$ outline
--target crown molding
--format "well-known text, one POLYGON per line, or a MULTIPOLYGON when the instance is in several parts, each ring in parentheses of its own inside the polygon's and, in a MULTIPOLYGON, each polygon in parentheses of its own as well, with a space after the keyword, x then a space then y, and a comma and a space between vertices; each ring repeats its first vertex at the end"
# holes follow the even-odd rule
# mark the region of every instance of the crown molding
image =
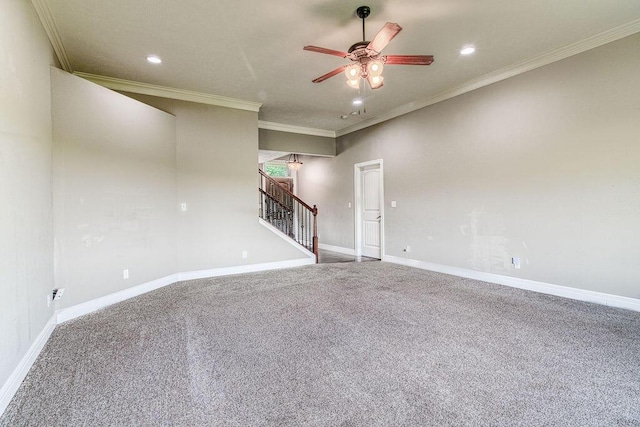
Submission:
POLYGON ((258 123, 258 127, 262 129, 278 131, 292 133, 316 136, 332 138, 336 138, 336 132, 328 130, 314 128, 310 128, 292 125, 283 124, 259 120, 258 123))
MULTIPOLYGON (((451 89, 442 92, 426 99, 409 103, 394 109, 385 114, 374 117, 336 131, 302 127, 263 121, 259 121, 259 128, 294 133, 333 138, 339 137, 392 119, 471 91, 532 70, 640 32, 640 18, 558 49, 550 51, 538 56, 484 75, 451 89)), ((257 112, 263 104, 204 93, 154 85, 103 76, 80 72, 74 73, 46 0, 31 0, 60 64, 64 70, 110 89, 200 103, 257 112)))
POLYGON ((114 90, 160 97, 192 102, 224 107, 249 111, 258 112, 262 104, 260 103, 225 97, 204 93, 150 84, 103 76, 80 72, 76 72, 73 74, 97 84, 108 88, 114 90))
POLYGON ((339 137, 392 119, 460 95, 532 70, 567 58, 586 51, 640 32, 640 18, 555 50, 550 51, 535 57, 484 75, 451 89, 442 92, 424 100, 410 103, 396 108, 385 114, 374 117, 336 131, 336 136, 339 137))
POLYGON ((33 5, 40 20, 53 48, 59 62, 63 69, 69 73, 73 72, 70 62, 58 31, 47 3, 46 0, 31 0, 32 5, 33 5))

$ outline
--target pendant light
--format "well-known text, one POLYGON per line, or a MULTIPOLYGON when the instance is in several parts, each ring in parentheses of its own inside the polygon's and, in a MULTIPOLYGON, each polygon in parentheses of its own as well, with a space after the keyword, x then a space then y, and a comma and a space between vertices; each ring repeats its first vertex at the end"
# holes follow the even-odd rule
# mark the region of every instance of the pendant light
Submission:
POLYGON ((289 158, 286 163, 289 168, 294 171, 297 171, 302 167, 303 163, 299 161, 298 156, 299 155, 293 153, 289 155, 289 158))

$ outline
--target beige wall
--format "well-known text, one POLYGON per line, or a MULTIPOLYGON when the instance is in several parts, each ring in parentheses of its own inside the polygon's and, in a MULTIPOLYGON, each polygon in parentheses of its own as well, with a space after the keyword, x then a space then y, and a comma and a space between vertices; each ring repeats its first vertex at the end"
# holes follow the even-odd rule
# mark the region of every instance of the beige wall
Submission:
POLYGON ((405 257, 402 248, 408 245, 412 248, 409 258, 438 264, 530 279, 555 284, 631 297, 640 299, 640 219, 640 33, 624 39, 486 87, 338 139, 337 157, 332 159, 305 158, 305 165, 299 173, 301 196, 319 205, 320 243, 354 248, 353 210, 347 207, 353 200, 353 163, 384 158, 386 255, 405 257), (513 256, 522 258, 522 268, 516 271, 510 263, 513 256), (397 201, 397 208, 389 207, 392 200, 397 201))
POLYGON ((67 289, 59 307, 67 307, 176 273, 176 124, 173 116, 52 67, 52 88, 54 189, 55 285, 67 289), (124 280, 123 269, 129 269, 129 278, 124 280))
POLYGON ((257 223, 257 113, 248 112, 179 101, 146 97, 147 104, 155 103, 171 114, 56 69, 52 69, 53 101, 55 248, 56 286, 67 288, 59 307, 68 307, 176 273, 303 258, 303 254, 257 223), (129 279, 123 277, 123 269, 129 269, 129 279), (241 256, 247 250, 247 259, 241 256))
POLYGON ((0 351, 0 386, 4 383, 42 330, 53 313, 53 306, 47 308, 46 297, 53 287, 53 240, 51 154, 52 147, 49 66, 55 63, 52 48, 29 1, 10 0, 0 2, 0 130, 0 249, 0 351))
POLYGON ((305 258, 304 254, 262 226, 258 222, 258 167, 257 163, 258 143, 257 113, 142 95, 127 94, 132 97, 176 116, 177 124, 177 194, 178 204, 187 203, 187 212, 180 211, 178 221, 178 267, 181 272, 305 258), (242 251, 247 251, 247 258, 242 258, 242 251))
POLYGON ((3 206, 0 212, 0 315, 3 327, 0 336, 0 384, 4 385, 55 311, 177 272, 305 258, 299 251, 257 223, 257 159, 258 143, 257 114, 153 98, 176 113, 178 118, 50 67, 58 63, 30 1, 17 0, 0 3, 3 24, 0 28, 0 194, 3 206), (47 306, 47 297, 55 285, 66 288, 64 299, 47 306), (187 213, 179 210, 180 201, 188 204, 187 213), (130 279, 123 279, 123 269, 129 268, 130 279), (248 251, 248 258, 242 259, 242 251, 248 251))
POLYGON ((336 139, 334 138, 309 135, 277 131, 265 129, 259 129, 259 149, 264 150, 324 156, 328 156, 332 157, 336 155, 336 139))

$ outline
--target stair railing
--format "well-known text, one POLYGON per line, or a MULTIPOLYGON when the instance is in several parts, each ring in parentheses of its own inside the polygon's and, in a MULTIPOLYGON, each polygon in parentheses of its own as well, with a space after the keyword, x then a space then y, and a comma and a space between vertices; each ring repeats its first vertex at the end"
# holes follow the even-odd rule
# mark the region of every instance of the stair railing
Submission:
POLYGON ((259 195, 260 199, 260 217, 286 235, 313 253, 318 263, 317 208, 315 205, 311 207, 274 179, 259 169, 260 179, 259 195))

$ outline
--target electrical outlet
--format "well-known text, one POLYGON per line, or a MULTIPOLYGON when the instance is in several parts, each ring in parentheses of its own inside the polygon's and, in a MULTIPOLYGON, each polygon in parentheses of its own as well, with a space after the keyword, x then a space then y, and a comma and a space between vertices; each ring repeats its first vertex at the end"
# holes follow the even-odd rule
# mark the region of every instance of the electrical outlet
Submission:
POLYGON ((396 208, 397 206, 397 202, 395 201, 391 201, 391 206, 392 208, 396 208))
POLYGON ((123 272, 123 277, 124 279, 128 279, 129 277, 129 271, 128 269, 124 269, 123 272))
POLYGON ((186 212, 187 210, 187 203, 181 203, 181 211, 186 212))
POLYGON ((516 257, 513 257, 512 260, 512 264, 513 264, 515 269, 520 269, 521 265, 520 258, 516 257))
POLYGON ((51 294, 47 294, 47 299, 46 297, 47 303, 47 307, 50 307, 52 300, 52 296, 51 294))
POLYGON ((248 252, 246 251, 242 251, 242 258, 245 259, 248 257, 248 252))
POLYGON ((56 289, 53 289, 52 294, 53 300, 56 301, 61 299, 65 290, 65 288, 60 288, 56 289))

